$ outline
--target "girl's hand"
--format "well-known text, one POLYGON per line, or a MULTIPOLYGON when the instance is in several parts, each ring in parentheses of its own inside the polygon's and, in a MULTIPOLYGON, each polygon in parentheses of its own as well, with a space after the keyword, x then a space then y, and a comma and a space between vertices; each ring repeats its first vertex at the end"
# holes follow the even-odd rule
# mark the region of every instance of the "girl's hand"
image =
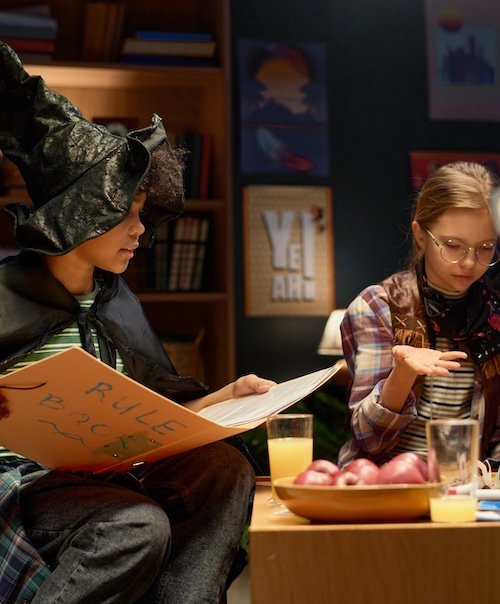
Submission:
POLYGON ((467 353, 460 351, 451 351, 443 352, 427 348, 420 348, 404 345, 397 345, 393 347, 392 352, 397 366, 406 367, 419 375, 440 376, 448 376, 449 370, 456 369, 460 367, 459 359, 467 359, 467 353))
POLYGON ((0 420, 3 419, 8 418, 10 415, 10 410, 8 406, 8 401, 4 394, 3 394, 1 390, 0 391, 0 420))

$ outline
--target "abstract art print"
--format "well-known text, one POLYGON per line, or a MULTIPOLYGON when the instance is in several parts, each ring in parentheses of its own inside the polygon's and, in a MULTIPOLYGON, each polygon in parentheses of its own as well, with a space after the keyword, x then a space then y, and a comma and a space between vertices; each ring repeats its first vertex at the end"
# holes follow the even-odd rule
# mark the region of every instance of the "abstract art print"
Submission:
POLYGON ((240 84, 241 158, 241 173, 246 174, 269 175, 298 175, 329 176, 329 157, 327 121, 326 64, 326 46, 321 43, 308 43, 294 44, 241 39, 238 45, 240 84))
POLYGON ((499 79, 500 57, 500 13, 498 0, 426 0, 426 27, 429 103, 429 118, 439 120, 500 121, 500 84, 499 79))

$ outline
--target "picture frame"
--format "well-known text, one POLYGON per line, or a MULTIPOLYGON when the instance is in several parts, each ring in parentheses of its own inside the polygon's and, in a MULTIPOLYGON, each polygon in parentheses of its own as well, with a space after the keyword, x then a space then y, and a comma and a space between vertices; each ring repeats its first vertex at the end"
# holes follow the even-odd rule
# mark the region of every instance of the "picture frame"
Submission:
POLYGON ((240 168, 242 174, 285 178, 292 177, 324 177, 330 175, 326 62, 326 44, 319 42, 294 42, 248 39, 239 39, 238 46, 240 108, 240 168))
POLYGON ((311 186, 262 185, 250 185, 243 188, 243 230, 244 252, 245 316, 324 316, 329 314, 334 306, 334 268, 332 191, 329 187, 311 186))
POLYGON ((500 59, 500 13, 497 0, 455 0, 451 3, 447 0, 425 0, 426 35, 429 111, 429 119, 437 120, 500 121, 500 83, 499 79, 500 59))
POLYGON ((436 151, 410 151, 410 158, 411 180, 414 191, 418 191, 426 180, 436 169, 442 165, 458 161, 474 162, 482 164, 498 177, 500 178, 500 153, 488 152, 436 151))

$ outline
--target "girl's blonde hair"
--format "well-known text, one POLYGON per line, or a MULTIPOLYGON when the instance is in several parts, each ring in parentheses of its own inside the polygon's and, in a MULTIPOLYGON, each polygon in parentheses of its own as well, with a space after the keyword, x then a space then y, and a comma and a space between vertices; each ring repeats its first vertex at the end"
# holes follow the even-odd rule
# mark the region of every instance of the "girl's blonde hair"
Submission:
MULTIPOLYGON (((460 161, 440 166, 425 182, 418 195, 412 220, 417 222, 423 227, 430 228, 435 221, 447 210, 456 208, 465 209, 489 210, 489 202, 493 187, 498 186, 498 179, 486 168, 482 165, 477 163, 460 161)), ((415 266, 421 258, 423 253, 413 237, 412 255, 410 259, 410 266, 415 266)))

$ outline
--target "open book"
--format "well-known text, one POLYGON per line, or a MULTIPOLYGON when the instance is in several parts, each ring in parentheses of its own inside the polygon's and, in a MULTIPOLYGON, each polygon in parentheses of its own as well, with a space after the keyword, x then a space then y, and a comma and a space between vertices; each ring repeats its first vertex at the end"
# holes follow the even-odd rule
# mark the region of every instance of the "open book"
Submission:
POLYGON ((249 430, 263 423, 267 416, 280 412, 308 395, 333 376, 340 369, 337 365, 278 384, 265 394, 251 395, 218 403, 196 413, 162 396, 118 372, 79 348, 72 348, 0 377, 0 387, 9 401, 10 417, 0 421, 0 445, 48 467, 77 470, 90 469, 96 472, 123 470, 144 462, 157 460, 249 430))

